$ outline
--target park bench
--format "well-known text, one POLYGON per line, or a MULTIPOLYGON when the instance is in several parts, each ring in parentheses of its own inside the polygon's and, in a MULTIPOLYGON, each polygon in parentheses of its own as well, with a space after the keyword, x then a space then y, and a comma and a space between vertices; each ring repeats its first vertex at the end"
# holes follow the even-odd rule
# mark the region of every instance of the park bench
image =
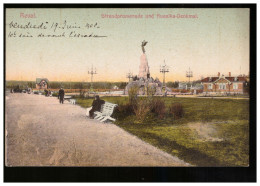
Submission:
POLYGON ((97 111, 93 113, 96 114, 95 118, 93 119, 96 119, 102 122, 106 122, 104 121, 109 120, 115 121, 115 119, 110 116, 113 114, 114 109, 117 105, 118 104, 108 103, 110 102, 105 102, 101 107, 101 111, 99 112, 97 111))
POLYGON ((66 100, 72 104, 76 104, 76 100, 71 98, 73 97, 71 96, 64 96, 64 102, 66 100))
MULTIPOLYGON (((106 122, 104 121, 109 120, 115 121, 115 119, 110 116, 113 114, 114 109, 117 105, 118 104, 114 104, 109 102, 105 102, 101 107, 101 111, 100 112, 98 111, 94 112, 95 115, 97 115, 93 118, 102 122, 106 122)), ((89 112, 92 107, 88 109, 87 110, 86 116, 87 115, 88 117, 89 113, 89 112)))

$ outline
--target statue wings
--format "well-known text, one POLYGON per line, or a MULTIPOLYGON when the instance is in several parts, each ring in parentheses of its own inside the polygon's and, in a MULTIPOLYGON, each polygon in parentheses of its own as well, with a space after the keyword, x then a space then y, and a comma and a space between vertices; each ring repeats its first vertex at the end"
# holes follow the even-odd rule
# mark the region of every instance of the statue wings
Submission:
POLYGON ((144 40, 142 43, 142 46, 145 46, 148 42, 144 40))
POLYGON ((142 45, 141 45, 143 53, 145 53, 145 51, 144 47, 148 42, 144 40, 142 43, 142 45))

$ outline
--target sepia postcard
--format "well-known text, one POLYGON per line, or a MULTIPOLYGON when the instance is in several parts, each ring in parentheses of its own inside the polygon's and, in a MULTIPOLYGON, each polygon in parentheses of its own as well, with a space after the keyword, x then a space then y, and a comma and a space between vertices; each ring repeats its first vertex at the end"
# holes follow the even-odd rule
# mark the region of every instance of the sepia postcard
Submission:
POLYGON ((250 122, 251 78, 250 59, 250 7, 211 8, 153 7, 140 8, 136 7, 113 8, 84 6, 80 7, 48 7, 42 8, 10 7, 6 6, 5 11, 5 120, 5 167, 12 167, 243 167, 247 169, 250 165, 250 145, 250 125, 256 125, 250 122))

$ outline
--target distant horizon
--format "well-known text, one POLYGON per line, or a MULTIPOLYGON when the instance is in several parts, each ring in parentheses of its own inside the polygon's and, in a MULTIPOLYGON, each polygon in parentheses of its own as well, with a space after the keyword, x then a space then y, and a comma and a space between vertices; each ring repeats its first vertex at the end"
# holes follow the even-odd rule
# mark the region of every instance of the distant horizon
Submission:
MULTIPOLYGON (((76 82, 91 83, 91 81, 55 81, 51 80, 46 77, 36 77, 41 79, 47 78, 50 82, 76 82)), ((126 83, 130 81, 127 80, 125 81, 93 81, 93 83, 98 82, 112 82, 110 83, 116 82, 114 83, 118 82, 122 82, 126 83)), ((173 81, 169 80, 166 80, 166 82, 189 82, 188 77, 187 80, 183 80, 181 81, 177 80, 173 81)), ((25 82, 27 81, 36 82, 36 79, 35 77, 35 80, 7 80, 7 79, 4 81, 25 81, 25 82)), ((242 75, 249 76, 249 74, 236 74, 234 76, 231 72, 231 77, 242 76, 242 75)), ((218 74, 210 76, 203 76, 203 78, 212 77, 218 77, 218 74)), ((189 81, 199 81, 202 79, 192 79, 189 81)), ((225 75, 223 76, 228 77, 229 77, 227 73, 226 76, 225 74, 221 74, 220 72, 220 76, 225 75)))

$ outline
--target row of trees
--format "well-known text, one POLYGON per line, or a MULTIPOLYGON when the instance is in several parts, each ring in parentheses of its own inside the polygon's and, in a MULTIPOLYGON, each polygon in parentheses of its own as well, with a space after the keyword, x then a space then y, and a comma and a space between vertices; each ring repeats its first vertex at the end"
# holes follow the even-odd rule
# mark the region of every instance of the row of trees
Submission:
POLYGON ((172 81, 170 81, 166 83, 166 86, 170 88, 178 88, 179 84, 179 82, 177 81, 172 82, 174 81, 172 81))
MULTIPOLYGON (((89 89, 91 85, 91 83, 89 82, 54 82, 50 81, 48 85, 49 88, 58 89, 62 86, 65 89, 89 89)), ((128 82, 93 82, 93 87, 96 89, 111 89, 115 86, 116 86, 120 89, 124 89, 126 87, 127 83, 128 82)), ((6 81, 6 87, 8 88, 12 88, 18 85, 22 86, 20 87, 25 87, 27 86, 31 88, 35 88, 35 81, 6 81)), ((178 88, 179 84, 179 82, 177 81, 170 81, 166 83, 166 86, 170 88, 178 88)), ((195 83, 197 82, 192 82, 195 83)))
MULTIPOLYGON (((54 89, 58 89, 61 87, 63 87, 65 89, 89 89, 91 85, 91 83, 89 82, 49 82, 48 85, 48 87, 54 89)), ((116 86, 120 89, 124 89, 127 84, 126 82, 93 82, 93 87, 96 89, 111 89, 115 86, 116 86)), ((17 86, 18 85, 22 88, 26 88, 27 86, 31 88, 35 88, 36 87, 35 83, 36 85, 35 81, 6 81, 6 88, 13 88, 17 86)))

